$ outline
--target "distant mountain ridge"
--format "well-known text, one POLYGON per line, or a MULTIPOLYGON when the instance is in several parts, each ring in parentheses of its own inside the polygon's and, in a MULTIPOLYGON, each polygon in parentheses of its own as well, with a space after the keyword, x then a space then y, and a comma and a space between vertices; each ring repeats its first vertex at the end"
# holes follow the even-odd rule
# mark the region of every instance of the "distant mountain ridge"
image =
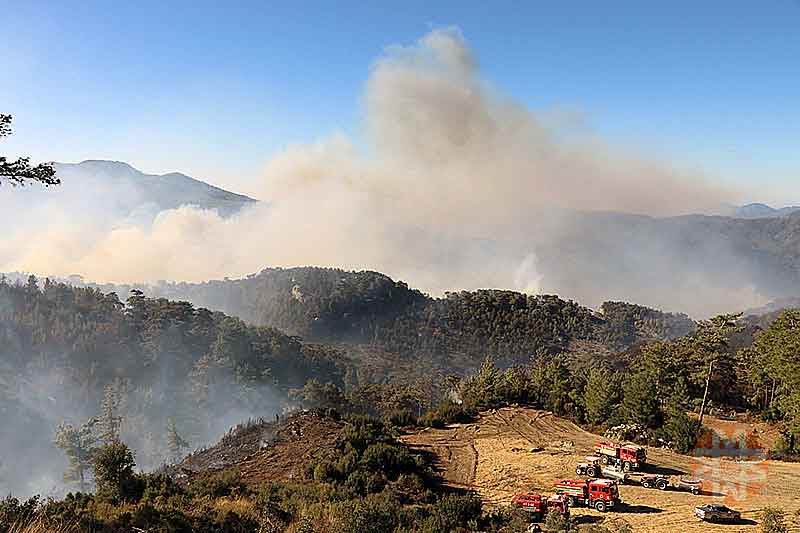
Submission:
POLYGON ((733 214, 733 218, 743 218, 747 219, 764 218, 774 218, 787 216, 800 211, 800 206, 789 206, 781 208, 774 208, 768 205, 761 203, 753 203, 742 206, 736 207, 733 214))
POLYGON ((156 212, 179 207, 183 205, 191 205, 206 209, 215 209, 223 216, 229 216, 239 211, 242 207, 255 203, 254 199, 247 196, 227 191, 181 173, 175 172, 159 175, 143 173, 126 162, 100 160, 88 160, 78 163, 56 163, 55 168, 63 183, 63 188, 80 187, 85 190, 87 186, 104 190, 111 186, 126 193, 123 198, 113 198, 116 204, 133 212, 144 206, 148 206, 148 210, 156 212))

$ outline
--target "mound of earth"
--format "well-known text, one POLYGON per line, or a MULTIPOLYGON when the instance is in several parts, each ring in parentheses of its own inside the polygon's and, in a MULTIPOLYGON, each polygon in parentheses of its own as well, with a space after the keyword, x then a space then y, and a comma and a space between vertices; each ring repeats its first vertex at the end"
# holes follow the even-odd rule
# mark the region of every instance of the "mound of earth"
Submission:
MULTIPOLYGON (((673 490, 663 491, 641 488, 635 475, 632 483, 620 486, 620 494, 624 505, 616 512, 602 514, 592 510, 577 508, 573 513, 583 523, 604 523, 613 528, 624 522, 631 525, 634 531, 758 531, 758 514, 764 507, 776 507, 784 510, 790 518, 800 507, 800 464, 763 460, 736 460, 726 443, 715 447, 712 442, 710 449, 698 450, 696 456, 688 456, 657 448, 648 448, 648 471, 678 477, 703 478, 703 493, 697 496, 673 490), (693 516, 693 507, 710 502, 721 502, 742 512, 743 520, 735 525, 714 525, 701 522, 693 516)), ((488 506, 507 506, 515 492, 535 491, 547 494, 554 493, 553 484, 561 479, 575 478, 575 464, 593 452, 593 444, 604 437, 587 432, 571 422, 547 412, 513 407, 483 413, 475 423, 452 425, 444 429, 427 429, 404 435, 403 440, 413 448, 433 454, 439 471, 448 485, 476 490, 488 506)), ((744 442, 744 436, 753 429, 751 424, 741 424, 740 428, 727 423, 726 428, 731 440, 744 442)))
POLYGON ((232 471, 238 473, 242 481, 253 487, 273 481, 286 481, 301 478, 306 467, 333 449, 342 429, 340 422, 306 411, 293 414, 279 421, 255 420, 235 427, 214 446, 200 450, 188 456, 179 463, 167 468, 167 473, 183 484, 190 484, 193 480, 222 471, 232 471))

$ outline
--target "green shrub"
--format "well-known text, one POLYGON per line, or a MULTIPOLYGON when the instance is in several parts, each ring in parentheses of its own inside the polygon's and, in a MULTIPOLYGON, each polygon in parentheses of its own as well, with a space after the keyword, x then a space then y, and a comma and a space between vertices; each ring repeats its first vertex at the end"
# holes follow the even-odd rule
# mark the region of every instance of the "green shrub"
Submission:
POLYGON ((570 516, 557 511, 553 511, 548 513, 545 520, 545 525, 544 529, 549 532, 556 533, 572 533, 573 531, 577 531, 570 516))
POLYGON ((360 531, 375 533, 394 533, 398 523, 397 505, 392 503, 372 498, 347 501, 334 504, 330 511, 330 533, 348 533, 360 531))
POLYGON ((463 403, 459 404, 448 400, 441 403, 429 416, 428 420, 439 420, 443 422, 442 427, 446 424, 455 423, 467 423, 472 421, 476 415, 476 411, 470 409, 463 403))
POLYGON ((228 496, 234 496, 248 493, 247 486, 242 482, 237 473, 228 471, 208 476, 192 482, 189 487, 188 493, 192 498, 203 497, 209 497, 213 499, 228 496))
POLYGON ((383 442, 391 442, 395 439, 387 427, 381 420, 365 415, 354 415, 347 418, 342 433, 342 443, 360 451, 364 450, 371 444, 383 442))
POLYGON ((317 464, 314 468, 313 473, 313 477, 314 481, 319 482, 326 482, 333 481, 335 477, 336 472, 330 463, 323 462, 317 464))
POLYGON ((400 473, 412 471, 418 466, 416 460, 407 449, 396 446, 383 443, 370 445, 364 452, 361 461, 365 468, 372 470, 383 472, 388 478, 394 480, 400 473))
POLYGON ((406 427, 415 426, 418 424, 417 417, 410 410, 404 409, 402 410, 394 410, 384 417, 384 421, 386 425, 394 427, 406 427))
POLYGON ((35 518, 37 510, 39 506, 39 497, 35 496, 23 502, 10 495, 0 501, 0 530, 10 529, 13 525, 18 523, 22 524, 30 522, 35 518))
POLYGON ((75 524, 88 525, 85 529, 92 530, 88 526, 94 522, 93 518, 89 515, 89 509, 94 503, 94 498, 91 494, 77 492, 79 493, 70 493, 62 500, 58 501, 51 498, 41 505, 39 512, 39 516, 47 523, 60 524, 75 524))
POLYGON ((358 495, 364 495, 379 492, 386 486, 386 479, 382 472, 371 471, 360 469, 349 475, 345 482, 345 486, 354 493, 358 495))
POLYGON ((784 533, 788 532, 788 528, 785 522, 784 512, 781 510, 773 508, 764 508, 760 515, 762 533, 784 533))
POLYGON ((770 451, 771 456, 778 459, 791 461, 800 459, 800 447, 798 447, 798 439, 788 432, 783 432, 778 438, 770 451))
POLYGON ((700 433, 701 427, 699 421, 691 418, 683 411, 673 409, 668 413, 666 421, 660 432, 662 433, 664 440, 670 443, 675 450, 680 453, 688 453, 695 449, 700 433))
POLYGON ((99 448, 94 457, 94 476, 97 487, 97 498, 111 502, 136 501, 141 498, 144 488, 143 483, 134 473, 135 462, 133 453, 128 446, 121 442, 116 441, 99 448))
POLYGON ((142 499, 149 502, 163 503, 176 496, 180 496, 186 494, 182 487, 175 483, 171 477, 166 474, 160 473, 153 473, 149 474, 141 474, 137 475, 144 487, 142 499))
POLYGON ((351 450, 340 457, 336 463, 336 469, 340 478, 345 479, 358 467, 359 459, 359 455, 355 450, 351 450))
POLYGON ((459 527, 464 527, 469 521, 480 519, 482 504, 480 498, 474 494, 465 495, 445 494, 431 508, 430 514, 421 524, 421 531, 428 533, 436 533, 453 530, 459 527))

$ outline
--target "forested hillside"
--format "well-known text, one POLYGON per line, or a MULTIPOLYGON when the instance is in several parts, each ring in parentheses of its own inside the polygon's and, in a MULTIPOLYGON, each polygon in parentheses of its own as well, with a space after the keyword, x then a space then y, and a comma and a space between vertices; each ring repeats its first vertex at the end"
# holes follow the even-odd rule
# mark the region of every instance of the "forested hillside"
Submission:
MULTIPOLYGON (((216 281, 196 284, 164 283, 151 287, 137 286, 142 290, 158 296, 192 301, 199 306, 220 310, 254 324, 272 326, 314 342, 370 344, 401 354, 425 353, 431 356, 455 354, 481 360, 488 353, 499 357, 518 358, 544 352, 550 353, 567 349, 572 340, 593 341, 613 350, 621 350, 643 341, 672 339, 690 333, 695 326, 687 316, 659 311, 622 302, 608 302, 596 313, 576 303, 553 296, 530 296, 511 291, 487 290, 453 292, 439 298, 432 298, 380 273, 368 271, 355 272, 329 268, 300 267, 285 269, 268 269, 244 279, 216 281)), ((103 290, 128 291, 132 286, 100 285, 103 290)))
POLYGON ((168 456, 167 433, 172 423, 184 440, 195 445, 217 438, 231 425, 257 412, 269 417, 286 406, 287 391, 313 378, 340 383, 339 352, 319 346, 309 346, 272 328, 246 325, 242 320, 182 302, 146 298, 136 291, 123 303, 115 294, 45 282, 40 287, 32 276, 26 285, 15 286, 0 280, 0 424, 0 450, 25 449, 31 452, 0 464, 0 479, 4 487, 25 494, 28 483, 45 492, 61 484, 57 480, 65 466, 52 444, 55 427, 65 420, 77 426, 94 416, 106 416, 106 424, 116 417, 122 422, 117 430, 137 452, 140 466, 159 465, 168 456), (46 472, 53 477, 38 478, 36 472, 46 472))
MULTIPOLYGON (((553 296, 532 296, 497 290, 452 293, 434 300, 376 273, 313 269, 273 270, 274 297, 263 302, 285 302, 286 312, 272 311, 290 324, 306 324, 317 339, 337 339, 338 343, 307 342, 268 326, 249 325, 240 319, 181 301, 147 297, 135 289, 123 303, 116 294, 28 278, 26 285, 0 281, 0 419, 0 449, 4 450, 0 484, 17 495, 85 488, 96 492, 43 503, 5 499, 0 504, 5 517, 53 516, 82 517, 83 530, 121 531, 132 524, 140 527, 211 528, 234 522, 243 531, 257 523, 299 524, 309 516, 331 517, 329 502, 342 500, 357 509, 383 498, 392 503, 380 512, 388 524, 406 523, 405 510, 421 505, 421 519, 437 521, 438 505, 448 501, 423 457, 415 457, 394 438, 399 428, 411 425, 440 427, 449 422, 473 420, 480 411, 515 404, 547 410, 600 430, 624 423, 635 432, 619 436, 688 451, 696 445, 699 426, 686 412, 699 410, 710 367, 708 411, 748 410, 768 420, 782 421, 774 455, 797 454, 798 414, 797 351, 800 321, 796 311, 786 311, 761 324, 726 315, 696 324, 685 318, 622 302, 607 302, 598 313, 553 296), (199 445, 225 434, 219 445, 155 474, 135 474, 133 465, 149 470, 174 462, 199 445), (220 515, 212 510, 238 494, 244 507, 220 515), (303 407, 315 412, 278 421, 275 415, 303 407), (577 344, 597 356, 579 359, 568 351, 577 344), (123 478, 107 477, 107 465, 124 465, 123 478), (254 456, 270 457, 269 470, 252 463, 254 456), (626 349, 611 362, 598 355, 626 349), (136 515, 127 515, 122 504, 134 506, 136 515), (253 509, 280 513, 266 517, 253 509)), ((489 518, 469 498, 473 520, 489 520, 485 529, 514 522, 514 516, 489 518)), ((465 518, 450 518, 452 524, 466 524, 465 518)))
MULTIPOLYGON (((123 420, 118 429, 138 454, 140 466, 154 466, 168 457, 167 428, 195 446, 218 436, 229 426, 249 416, 267 416, 290 406, 289 390, 302 388, 308 381, 331 383, 347 391, 383 383, 413 387, 416 410, 436 404, 447 375, 468 376, 489 355, 502 366, 530 363, 531 359, 570 350, 577 343, 609 353, 649 340, 667 339, 690 331, 694 324, 686 318, 621 303, 607 304, 600 314, 554 296, 532 296, 497 290, 451 293, 436 300, 378 273, 309 268, 268 270, 244 280, 167 287, 197 301, 239 312, 258 325, 184 301, 148 297, 134 288, 123 302, 116 293, 28 278, 25 284, 0 281, 0 390, 3 420, 12 431, 3 432, 1 447, 29 447, 51 460, 53 456, 52 432, 64 420, 76 427, 97 415, 123 420), (273 325, 306 338, 289 336, 273 325)), ((18 469, 34 468, 38 453, 30 454, 31 463, 3 464, 0 475, 13 480, 18 469)), ((26 479, 27 483, 44 490, 60 485, 56 478, 26 479)), ((60 460, 46 469, 49 473, 64 470, 60 460)))

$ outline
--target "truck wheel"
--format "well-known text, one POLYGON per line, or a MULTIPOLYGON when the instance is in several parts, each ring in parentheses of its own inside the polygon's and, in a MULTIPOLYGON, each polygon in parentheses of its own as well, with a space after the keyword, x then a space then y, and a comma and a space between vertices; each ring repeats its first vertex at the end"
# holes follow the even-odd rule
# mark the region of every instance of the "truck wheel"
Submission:
POLYGON ((657 488, 660 490, 666 490, 667 486, 668 485, 666 480, 662 479, 659 479, 656 484, 657 488))
POLYGON ((577 503, 576 498, 573 496, 569 496, 566 501, 566 504, 568 508, 571 507, 575 507, 577 503))
POLYGON ((601 455, 601 463, 605 465, 609 464, 609 460, 607 456, 603 455, 602 457, 601 455))
POLYGON ((700 493, 699 489, 695 488, 694 487, 691 491, 692 494, 695 495, 695 496, 700 494, 700 493))
POLYGON ((575 471, 578 476, 582 475, 582 472, 580 467, 576 467, 575 471))
POLYGON ((648 481, 644 481, 644 479, 641 483, 644 488, 651 488, 651 483, 648 481))
POLYGON ((593 467, 589 467, 587 470, 587 475, 592 478, 597 477, 597 472, 595 468, 593 467))
POLYGON ((631 463, 626 461, 626 462, 623 463, 623 471, 627 472, 631 471, 632 467, 631 463))
POLYGON ((595 509, 600 512, 605 512, 606 510, 606 505, 602 500, 595 502, 595 509))

